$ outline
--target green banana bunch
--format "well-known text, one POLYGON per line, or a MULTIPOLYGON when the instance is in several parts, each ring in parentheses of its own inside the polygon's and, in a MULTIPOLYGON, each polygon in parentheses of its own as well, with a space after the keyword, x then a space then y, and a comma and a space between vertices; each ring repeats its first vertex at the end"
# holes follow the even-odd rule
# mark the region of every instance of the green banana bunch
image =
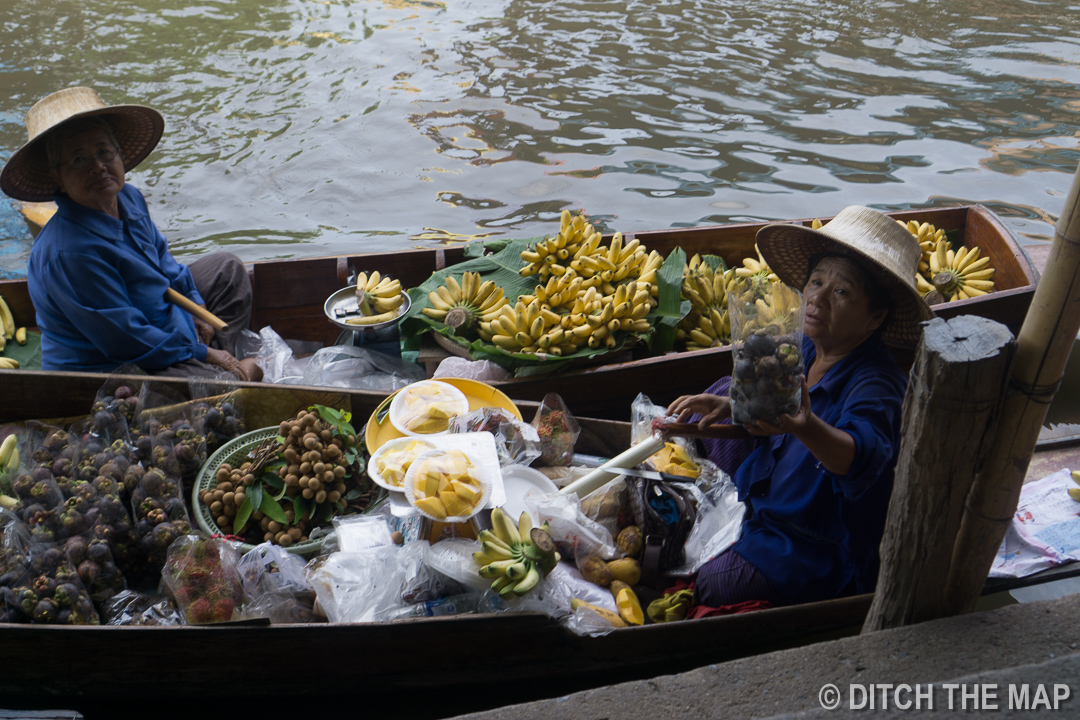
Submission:
POLYGON ((677 338, 686 342, 687 351, 729 344, 731 333, 727 299, 727 284, 734 275, 734 269, 717 272, 696 253, 687 265, 682 284, 682 294, 691 304, 691 311, 678 323, 677 338))
POLYGON ((693 591, 689 589, 684 589, 666 595, 650 603, 647 610, 647 614, 654 623, 684 620, 694 601, 693 591))
POLYGON ((504 597, 521 596, 535 588, 541 577, 541 572, 549 573, 561 558, 547 529, 547 523, 538 529, 533 527, 531 518, 526 511, 522 513, 516 525, 500 508, 494 508, 491 514, 492 530, 485 530, 480 532, 481 549, 473 554, 474 559, 480 567, 478 573, 483 578, 492 580, 492 589, 504 597))

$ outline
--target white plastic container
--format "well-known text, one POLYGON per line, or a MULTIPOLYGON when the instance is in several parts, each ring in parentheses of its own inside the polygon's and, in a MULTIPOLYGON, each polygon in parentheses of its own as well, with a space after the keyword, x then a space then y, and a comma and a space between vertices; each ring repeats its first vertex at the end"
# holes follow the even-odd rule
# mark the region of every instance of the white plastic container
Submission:
POLYGON ((464 414, 469 411, 469 401, 465 394, 459 389, 448 383, 436 380, 424 380, 409 385, 399 391, 390 403, 389 418, 393 426, 402 434, 414 437, 446 434, 451 417, 464 414), (426 424, 430 424, 434 429, 423 430, 426 424))

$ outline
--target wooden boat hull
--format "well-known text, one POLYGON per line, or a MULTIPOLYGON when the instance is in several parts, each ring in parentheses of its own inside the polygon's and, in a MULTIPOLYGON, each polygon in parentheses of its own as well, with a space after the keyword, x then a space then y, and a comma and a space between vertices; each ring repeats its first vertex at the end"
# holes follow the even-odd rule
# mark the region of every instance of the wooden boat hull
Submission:
MULTIPOLYGON (((254 294, 253 328, 271 327, 284 338, 335 344, 342 332, 325 318, 323 307, 329 292, 345 286, 355 270, 376 270, 399 279, 405 287, 414 287, 428 278, 433 271, 464 260, 464 248, 456 247, 377 254, 259 262, 250 265, 254 294)), ((731 369, 731 346, 719 347, 564 370, 555 373, 492 383, 515 399, 539 401, 549 392, 559 392, 573 413, 594 417, 622 418, 636 393, 645 391, 655 402, 665 404, 682 394, 699 392, 731 369)), ((1035 265, 996 215, 977 205, 891 213, 896 219, 929 222, 942 229, 955 230, 966 245, 980 247, 997 269, 995 280, 999 289, 987 296, 934 306, 938 315, 947 318, 962 314, 975 314, 996 320, 1017 331, 1028 309, 1038 276, 1035 265)), ((764 223, 740 224, 643 232, 635 235, 645 247, 666 254, 679 246, 690 256, 696 253, 721 255, 730 266, 754 254, 754 237, 764 223)), ((2 281, 0 287, 19 324, 33 325, 34 312, 24 281, 2 281)), ((0 370, 0 380, 6 387, 21 372, 0 370)), ((433 363, 446 354, 433 346, 424 356, 433 363)), ((911 356, 897 352, 901 362, 907 363, 911 356)), ((810 219, 792 221, 809 225, 810 219)))
MULTIPOLYGON (((323 714, 367 708, 401 707, 411 718, 436 718, 523 702, 624 681, 684 671, 701 666, 859 632, 873 596, 861 596, 699 620, 622 629, 600 637, 579 637, 545 615, 535 613, 446 617, 381 624, 248 625, 236 624, 196 627, 70 627, 0 624, 0 642, 6 662, 0 677, 0 705, 11 708, 67 707, 81 711, 88 720, 98 717, 191 718, 212 709, 217 713, 257 712, 263 720, 294 718, 300 707, 323 714)), ((345 390, 267 386, 256 389, 260 402, 242 403, 248 427, 274 424, 285 414, 315 401, 350 409, 356 418, 366 418, 375 408, 368 394, 345 390)), ((47 408, 56 417, 83 415, 95 398, 102 377, 76 373, 59 375, 58 392, 47 408)), ((630 427, 624 422, 579 417, 582 430, 577 451, 611 457, 630 444, 630 427)), ((1048 458, 1073 458, 1076 452, 1058 443, 1048 458)), ((186 395, 186 385, 173 388, 186 395)))

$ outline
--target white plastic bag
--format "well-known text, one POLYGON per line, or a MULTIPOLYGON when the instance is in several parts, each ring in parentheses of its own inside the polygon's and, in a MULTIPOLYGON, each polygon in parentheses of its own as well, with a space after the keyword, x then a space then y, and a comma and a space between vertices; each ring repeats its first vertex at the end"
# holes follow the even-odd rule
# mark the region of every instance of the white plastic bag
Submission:
POLYGON ((425 377, 423 370, 420 366, 385 354, 354 346, 330 346, 317 351, 303 370, 303 384, 393 392, 425 377))
POLYGON ((703 493, 698 486, 691 486, 697 501, 697 518, 685 545, 685 561, 683 566, 672 570, 675 574, 696 572, 707 562, 727 549, 739 538, 746 507, 737 497, 737 490, 731 478, 717 468, 720 481, 703 493))
POLYGON ((395 611, 406 605, 438 597, 437 592, 426 592, 432 574, 424 563, 424 557, 429 550, 428 541, 416 541, 403 546, 381 546, 354 553, 339 552, 312 561, 308 567, 308 578, 315 590, 320 608, 331 622, 379 622, 393 615, 395 611))
POLYGON ((506 380, 512 378, 512 373, 488 360, 473 361, 460 357, 452 356, 441 361, 434 374, 433 378, 458 378, 471 379, 485 382, 506 380))

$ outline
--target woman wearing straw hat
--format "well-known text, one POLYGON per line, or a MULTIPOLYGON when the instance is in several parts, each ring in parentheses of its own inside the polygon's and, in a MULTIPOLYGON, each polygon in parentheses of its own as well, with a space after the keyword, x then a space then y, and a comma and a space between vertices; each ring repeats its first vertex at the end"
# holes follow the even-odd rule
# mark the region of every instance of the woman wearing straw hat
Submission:
MULTIPOLYGON (((739 541, 700 568, 695 587, 698 603, 713 607, 760 599, 777 605, 807 602, 872 590, 877 580, 878 551, 891 490, 900 434, 901 411, 907 380, 885 343, 912 347, 920 336, 920 323, 934 316, 913 284, 920 252, 918 242, 894 220, 872 209, 851 205, 819 230, 788 224, 766 226, 756 236, 762 256, 784 283, 802 288, 806 299, 804 351, 806 371, 799 410, 772 423, 750 423, 745 427, 759 438, 741 446, 714 440, 706 444, 710 457, 731 474, 747 511, 739 541)), ((725 378, 701 395, 679 397, 668 409, 681 420, 697 414, 701 425, 730 421, 730 405, 726 396, 730 378, 725 378)))
POLYGON ((244 380, 261 378, 261 372, 253 360, 238 361, 233 354, 236 339, 248 323, 252 298, 247 274, 240 260, 229 253, 215 253, 184 267, 169 252, 167 242, 150 218, 143 195, 124 181, 124 174, 139 164, 156 146, 165 127, 161 114, 148 107, 136 105, 106 105, 93 89, 75 86, 50 95, 36 103, 25 117, 30 140, 9 159, 0 175, 0 189, 13 198, 35 202, 55 200, 59 210, 36 237, 28 264, 28 285, 42 335, 42 368, 52 370, 110 371, 130 362, 153 374, 213 376, 226 371, 244 380), (171 288, 220 317, 228 325, 229 334, 215 333, 214 328, 166 300, 166 291, 171 288))

